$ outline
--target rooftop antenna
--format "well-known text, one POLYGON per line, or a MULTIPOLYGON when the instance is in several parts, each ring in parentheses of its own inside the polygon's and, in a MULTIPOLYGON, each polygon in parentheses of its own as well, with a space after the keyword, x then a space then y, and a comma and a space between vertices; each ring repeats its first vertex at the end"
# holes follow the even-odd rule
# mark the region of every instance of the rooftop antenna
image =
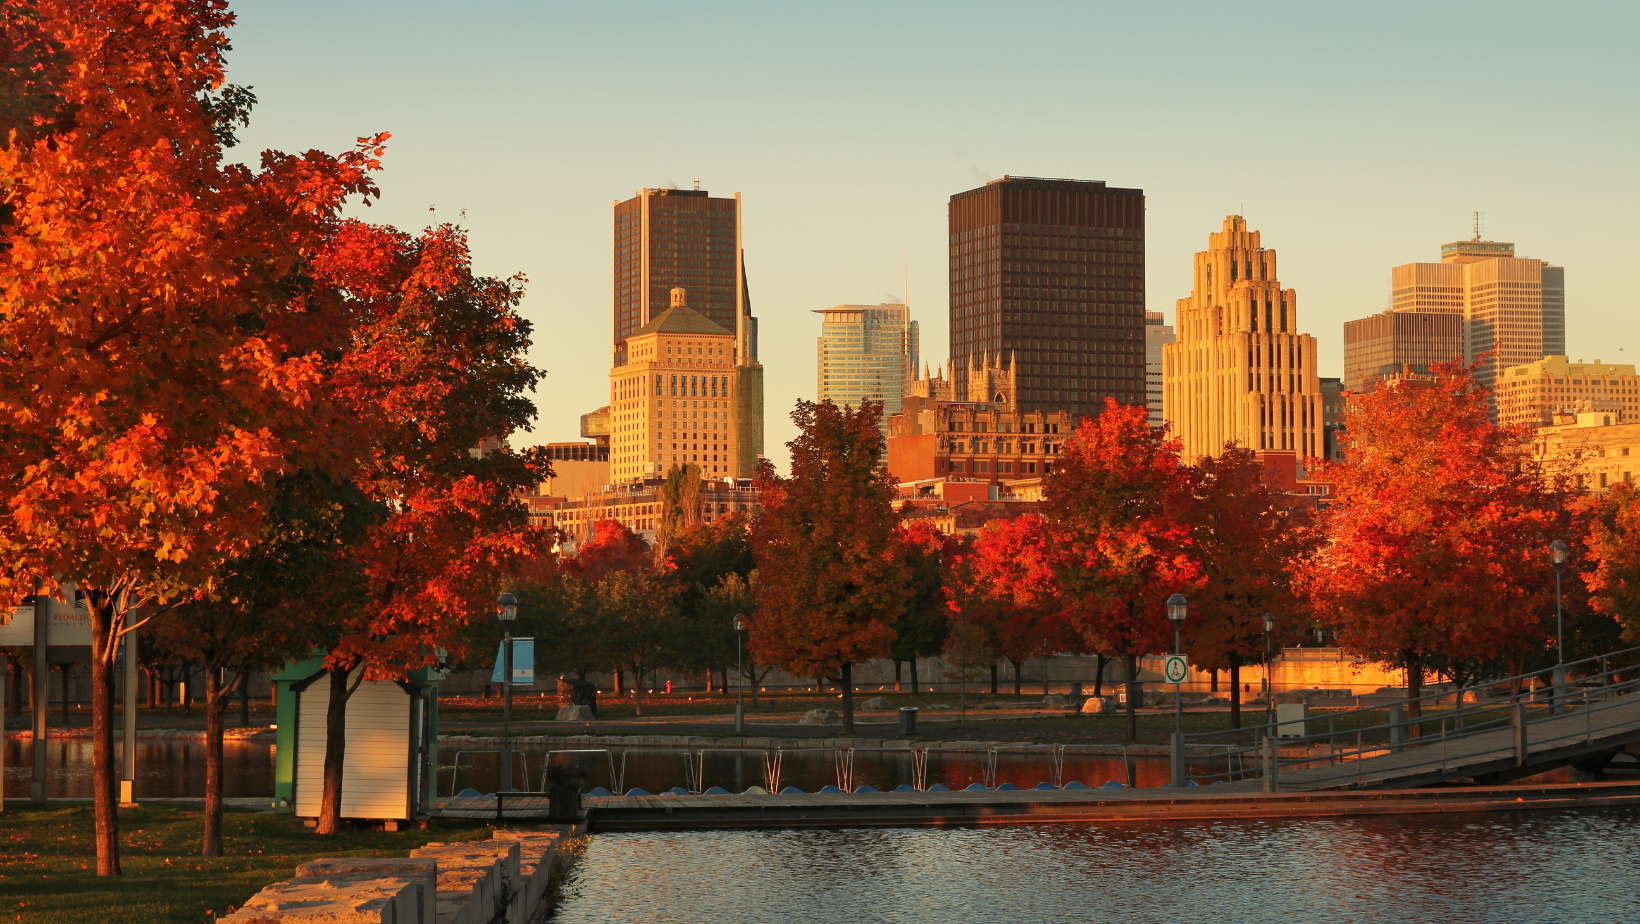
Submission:
POLYGON ((1474 234, 1473 241, 1477 242, 1481 241, 1482 229, 1482 211, 1474 211, 1474 234))
POLYGON ((694 179, 694 189, 698 191, 701 187, 700 186, 700 177, 696 176, 694 179))

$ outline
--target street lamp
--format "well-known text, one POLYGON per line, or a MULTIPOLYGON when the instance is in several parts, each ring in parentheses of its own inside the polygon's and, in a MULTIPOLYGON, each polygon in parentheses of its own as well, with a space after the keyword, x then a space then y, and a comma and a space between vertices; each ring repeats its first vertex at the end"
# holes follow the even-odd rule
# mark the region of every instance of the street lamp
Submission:
POLYGON ((742 658, 742 642, 741 633, 744 628, 742 616, 737 614, 734 618, 734 628, 736 635, 737 661, 737 698, 735 712, 735 731, 737 735, 744 734, 744 672, 742 658))
POLYGON ((510 628, 517 615, 517 600, 511 593, 505 592, 497 599, 497 616, 503 628, 503 715, 504 729, 499 778, 498 792, 506 792, 512 788, 511 772, 510 721, 511 687, 513 679, 513 649, 510 628))
MULTIPOLYGON (((1181 677, 1179 682, 1175 682, 1175 732, 1173 754, 1173 786, 1184 786, 1182 722, 1182 682, 1186 677, 1181 677)), ((1174 593, 1166 600, 1166 613, 1174 628, 1175 634, 1174 655, 1182 655, 1180 630, 1187 615, 1187 600, 1181 593, 1174 593)))
POLYGON ((1557 662, 1553 675, 1554 710, 1559 713, 1564 707, 1565 675, 1563 641, 1563 628, 1561 578, 1561 570, 1568 557, 1568 546, 1561 540, 1557 539, 1552 542, 1549 547, 1552 564, 1554 565, 1556 584, 1557 662))
POLYGON ((1266 657, 1264 681, 1267 717, 1266 724, 1268 728, 1273 723, 1273 693, 1271 644, 1275 625, 1275 620, 1273 614, 1267 612, 1263 617, 1263 628, 1266 646, 1266 657))

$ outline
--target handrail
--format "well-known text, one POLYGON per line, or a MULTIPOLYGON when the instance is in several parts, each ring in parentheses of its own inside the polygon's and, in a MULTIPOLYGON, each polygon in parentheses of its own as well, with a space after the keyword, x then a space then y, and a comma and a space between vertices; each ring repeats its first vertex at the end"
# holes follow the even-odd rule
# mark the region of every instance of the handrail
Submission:
MULTIPOLYGON (((1040 753, 1046 750, 1050 756, 1050 781, 1057 789, 1062 785, 1065 744, 1052 744, 1048 745, 1029 745, 999 746, 991 748, 993 767, 998 754, 1027 754, 1040 753)), ((993 782, 995 775, 993 770, 993 782)))
POLYGON ((609 749, 556 749, 547 751, 544 756, 542 780, 539 792, 548 792, 547 779, 547 772, 550 767, 553 756, 563 754, 604 754, 608 763, 609 779, 614 791, 619 792, 619 774, 616 768, 613 752, 609 749))
MULTIPOLYGON (((624 783, 626 772, 626 762, 628 757, 635 753, 654 753, 680 755, 684 758, 684 780, 686 784, 692 782, 691 776, 698 780, 699 774, 695 772, 695 757, 694 752, 687 748, 624 748, 621 753, 619 787, 615 794, 620 795, 625 793, 624 783)), ((691 793, 699 794, 697 790, 690 789, 691 793)))
MULTIPOLYGON (((460 768, 460 760, 463 755, 484 754, 503 754, 503 749, 497 748, 495 749, 482 749, 462 750, 455 752, 453 764, 449 766, 452 771, 452 782, 450 792, 450 797, 454 797, 457 791, 456 786, 460 768)), ((528 775, 528 759, 524 751, 515 748, 509 750, 524 763, 523 772, 518 778, 527 785, 528 775)))
POLYGON ((694 791, 704 793, 706 788, 704 784, 704 765, 706 755, 751 753, 760 755, 762 759, 765 788, 771 793, 778 792, 779 768, 779 760, 771 757, 772 748, 731 748, 703 747, 695 750, 695 768, 697 775, 694 791))
POLYGON ((982 755, 981 766, 981 781, 983 786, 988 789, 995 789, 996 767, 996 748, 988 747, 928 747, 924 749, 931 754, 965 754, 976 753, 982 755))
POLYGON ((886 754, 904 754, 912 757, 913 787, 919 791, 925 789, 927 758, 927 747, 906 746, 904 747, 849 747, 847 762, 849 775, 847 791, 853 791, 853 759, 855 754, 859 752, 886 754))

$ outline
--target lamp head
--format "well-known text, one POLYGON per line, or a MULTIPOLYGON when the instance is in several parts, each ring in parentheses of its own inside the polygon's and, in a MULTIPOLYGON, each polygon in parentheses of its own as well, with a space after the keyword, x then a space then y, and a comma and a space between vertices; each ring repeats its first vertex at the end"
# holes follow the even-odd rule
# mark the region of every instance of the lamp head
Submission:
POLYGON ((497 612, 498 618, 503 624, 508 624, 515 620, 518 607, 517 600, 509 591, 500 595, 497 601, 497 612))
POLYGON ((1187 600, 1181 593, 1174 593, 1166 600, 1166 608, 1167 616, 1177 627, 1185 621, 1187 614, 1187 600))
POLYGON ((1275 626, 1275 620, 1272 613, 1266 613, 1263 617, 1263 629, 1266 635, 1273 633, 1275 626))
POLYGON ((1567 561, 1568 553, 1568 546, 1561 540, 1557 539, 1552 542, 1549 547, 1553 564, 1558 566, 1563 564, 1567 561))
POLYGON ((738 614, 734 618, 734 629, 738 632, 744 629, 743 617, 738 614))

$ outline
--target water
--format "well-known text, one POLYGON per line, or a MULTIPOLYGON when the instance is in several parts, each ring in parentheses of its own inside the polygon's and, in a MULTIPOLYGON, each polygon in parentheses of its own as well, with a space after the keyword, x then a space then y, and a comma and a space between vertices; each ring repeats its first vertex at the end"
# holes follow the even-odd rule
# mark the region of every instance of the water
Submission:
MULTIPOLYGON (((205 754, 202 740, 139 739, 137 746, 137 793, 140 798, 203 797, 205 787, 205 754)), ((273 788, 273 745, 265 740, 249 742, 224 742, 224 797, 271 797, 273 788)), ((92 740, 88 738, 47 739, 46 797, 67 797, 89 798, 92 793, 92 740)), ((4 795, 9 798, 28 798, 31 793, 33 744, 28 738, 7 738, 5 744, 4 795)), ((117 737, 114 748, 117 755, 123 751, 117 737)))
POLYGON ((557 922, 732 922, 736 924, 813 924, 988 922, 1227 922, 1253 924, 1420 922, 1640 922, 1640 840, 1632 837, 1640 811, 1614 810, 1268 821, 1016 826, 969 829, 868 829, 595 834, 569 883, 557 922))

